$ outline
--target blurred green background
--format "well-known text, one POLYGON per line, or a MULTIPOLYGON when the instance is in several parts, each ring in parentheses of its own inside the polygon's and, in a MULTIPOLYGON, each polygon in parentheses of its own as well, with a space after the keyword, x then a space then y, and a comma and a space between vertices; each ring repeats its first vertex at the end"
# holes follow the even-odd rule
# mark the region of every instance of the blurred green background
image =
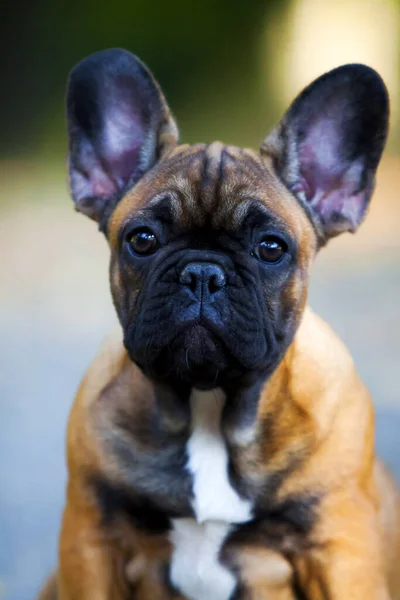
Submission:
POLYGON ((64 91, 69 69, 85 55, 106 47, 126 47, 145 61, 159 80, 180 126, 182 142, 210 141, 215 139, 256 148, 300 88, 324 71, 347 62, 364 62, 378 69, 387 83, 392 99, 391 135, 378 176, 377 189, 367 221, 356 236, 345 235, 323 251, 315 266, 309 302, 330 321, 351 349, 359 371, 374 396, 377 408, 377 448, 396 473, 400 475, 399 443, 400 409, 398 377, 400 353, 400 204, 397 193, 400 188, 400 137, 398 112, 400 72, 400 0, 376 0, 205 0, 198 2, 132 0, 49 2, 13 2, 2 6, 0 24, 1 65, 0 124, 0 582, 0 598, 27 600, 33 597, 45 575, 55 564, 57 535, 64 491, 64 429, 75 389, 100 340, 115 323, 107 282, 107 246, 93 223, 74 212, 66 188, 65 160, 64 91))

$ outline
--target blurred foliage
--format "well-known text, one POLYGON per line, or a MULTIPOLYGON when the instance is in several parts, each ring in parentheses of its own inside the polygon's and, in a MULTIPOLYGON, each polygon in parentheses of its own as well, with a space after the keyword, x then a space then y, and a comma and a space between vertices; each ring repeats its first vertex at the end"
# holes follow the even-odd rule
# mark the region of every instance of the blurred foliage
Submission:
POLYGON ((265 83, 259 81, 256 56, 261 38, 266 38, 265 24, 270 15, 285 8, 288 0, 204 0, 200 2, 127 0, 104 1, 74 0, 59 2, 52 0, 34 0, 22 2, 17 0, 2 8, 0 43, 2 47, 2 75, 0 156, 24 156, 39 151, 46 156, 58 156, 66 147, 64 124, 64 97, 67 74, 74 64, 88 54, 107 47, 125 47, 138 55, 151 69, 159 81, 178 120, 184 141, 207 141, 218 138, 242 144, 258 144, 276 115, 276 106, 265 106, 265 83))

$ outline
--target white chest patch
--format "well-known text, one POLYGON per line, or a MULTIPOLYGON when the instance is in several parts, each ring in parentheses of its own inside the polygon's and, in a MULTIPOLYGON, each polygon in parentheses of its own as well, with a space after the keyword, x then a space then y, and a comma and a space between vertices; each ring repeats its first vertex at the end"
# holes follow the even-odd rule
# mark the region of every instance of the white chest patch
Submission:
POLYGON ((174 547, 170 570, 170 577, 172 584, 184 594, 190 600, 229 600, 236 585, 236 579, 232 573, 219 562, 218 554, 225 538, 229 531, 229 525, 221 522, 209 522, 202 524, 197 523, 194 519, 175 519, 173 523, 173 530, 170 537, 174 547))
POLYGON ((230 484, 228 476, 228 462, 229 458, 225 442, 221 433, 220 422, 225 400, 224 394, 220 390, 206 391, 193 390, 190 400, 191 406, 192 432, 187 445, 188 457, 187 468, 193 476, 193 508, 197 519, 177 519, 173 521, 173 528, 171 539, 174 549, 171 564, 170 576, 173 584, 177 588, 191 600, 229 600, 236 584, 235 576, 219 562, 219 551, 230 530, 231 524, 249 521, 252 517, 252 503, 240 497, 230 484))
POLYGON ((221 434, 220 423, 225 400, 223 392, 219 389, 205 392, 197 390, 193 391, 190 399, 192 420, 192 433, 187 444, 188 458, 187 468, 192 473, 194 498, 193 505, 197 521, 201 523, 212 520, 234 523, 246 522, 251 519, 252 506, 250 502, 241 498, 231 486, 228 476, 228 454, 225 442, 221 434))

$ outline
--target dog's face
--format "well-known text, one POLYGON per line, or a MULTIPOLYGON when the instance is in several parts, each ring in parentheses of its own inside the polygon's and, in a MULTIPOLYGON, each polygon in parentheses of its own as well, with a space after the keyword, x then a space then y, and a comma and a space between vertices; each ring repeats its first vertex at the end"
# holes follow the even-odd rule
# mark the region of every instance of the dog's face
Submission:
POLYGON ((179 378, 201 387, 220 385, 249 373, 265 373, 275 366, 293 336, 306 295, 308 268, 315 249, 315 236, 307 216, 259 156, 249 152, 215 143, 207 146, 177 148, 134 187, 119 204, 109 222, 108 231, 112 249, 111 284, 114 301, 125 333, 125 343, 133 360, 152 376, 179 378))
POLYGON ((385 142, 388 116, 388 101, 385 86, 375 71, 360 65, 344 66, 318 79, 297 98, 282 121, 262 145, 261 154, 216 143, 208 145, 177 146, 177 129, 160 90, 148 70, 135 57, 119 49, 95 54, 78 65, 71 74, 68 95, 71 189, 78 209, 97 220, 109 240, 112 254, 110 272, 111 290, 129 354, 148 376, 157 380, 205 388, 234 385, 266 376, 278 365, 295 334, 306 300, 310 265, 318 248, 341 231, 354 231, 363 218, 373 188, 375 172, 385 142))

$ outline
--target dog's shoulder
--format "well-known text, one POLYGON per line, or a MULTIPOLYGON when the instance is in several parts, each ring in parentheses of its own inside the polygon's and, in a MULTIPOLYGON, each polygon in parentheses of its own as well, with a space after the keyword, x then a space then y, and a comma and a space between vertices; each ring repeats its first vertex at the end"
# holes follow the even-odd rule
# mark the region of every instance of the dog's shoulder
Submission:
POLYGON ((94 417, 96 413, 96 407, 108 389, 118 381, 126 365, 132 372, 138 370, 129 359, 123 344, 122 332, 119 328, 112 331, 104 340, 100 347, 96 356, 87 370, 81 382, 71 409, 68 425, 67 438, 67 448, 69 469, 72 470, 74 464, 84 464, 91 461, 97 462, 96 456, 98 451, 94 429, 94 417))
POLYGON ((298 403, 302 405, 304 409, 310 412, 323 430, 331 427, 333 418, 339 412, 350 417, 350 413, 369 420, 372 409, 372 403, 368 392, 358 375, 351 355, 345 345, 339 337, 326 322, 309 308, 307 308, 291 348, 290 373, 290 387, 298 403))
POLYGON ((119 326, 110 332, 103 341, 94 359, 87 370, 79 390, 78 396, 82 396, 81 402, 87 407, 91 405, 108 385, 116 378, 123 368, 128 359, 123 343, 122 331, 119 326))
MULTIPOLYGON (((354 371, 354 363, 351 355, 347 348, 343 342, 327 322, 325 321, 308 306, 305 311, 294 341, 296 363, 307 363, 308 369, 313 368, 324 373, 324 378, 334 378, 336 381, 339 371, 342 376, 354 371)), ((304 364, 300 365, 304 368, 304 364)))

